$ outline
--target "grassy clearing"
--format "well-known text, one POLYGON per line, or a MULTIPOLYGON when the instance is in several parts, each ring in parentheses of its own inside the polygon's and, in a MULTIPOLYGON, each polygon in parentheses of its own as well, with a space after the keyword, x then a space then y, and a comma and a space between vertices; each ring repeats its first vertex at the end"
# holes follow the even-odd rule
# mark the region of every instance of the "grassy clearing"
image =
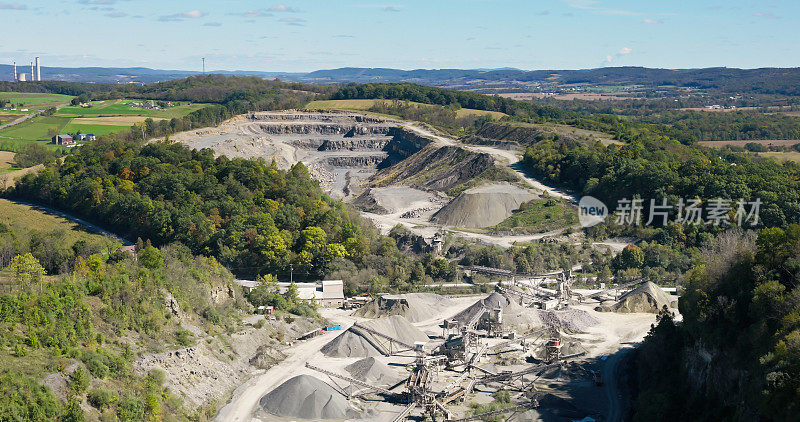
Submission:
POLYGON ((482 116, 487 115, 491 116, 491 117, 496 120, 508 115, 502 112, 479 110, 462 108, 456 111, 457 117, 476 116, 482 116))
POLYGON ((207 105, 200 103, 179 103, 179 105, 165 109, 154 110, 142 108, 122 103, 127 102, 140 102, 143 100, 109 100, 103 101, 92 102, 92 107, 88 108, 84 108, 79 106, 69 106, 59 109, 56 115, 60 116, 75 117, 129 116, 139 116, 168 119, 182 117, 207 105))
POLYGON ((84 227, 65 218, 50 214, 29 206, 12 202, 5 199, 0 199, 0 223, 4 224, 9 227, 19 227, 29 229, 33 228, 40 231, 64 230, 66 233, 66 239, 70 245, 79 240, 94 241, 106 239, 106 237, 101 235, 89 232, 84 227))
POLYGON ((0 99, 6 100, 16 104, 21 103, 25 106, 29 106, 41 109, 58 105, 68 103, 72 100, 73 96, 57 94, 37 93, 4 92, 3 92, 0 92, 0 99))
MULTIPOLYGON (((339 110, 360 111, 367 111, 378 102, 391 100, 369 99, 351 99, 349 100, 320 100, 311 102, 304 108, 311 109, 339 110)), ((507 115, 500 112, 469 109, 459 109, 457 112, 457 117, 491 115, 495 120, 507 115)), ((435 105, 412 102, 408 103, 419 106, 439 107, 435 105)))
POLYGON ((511 216, 497 225, 491 228, 493 230, 509 230, 520 231, 530 233, 537 233, 550 231, 571 226, 577 223, 577 209, 567 201, 554 198, 541 198, 527 202, 511 216))
POLYGON ((756 154, 759 156, 771 158, 779 162, 785 162, 790 161, 800 163, 800 152, 760 152, 756 154))
POLYGON ((0 151, 0 175, 8 173, 12 171, 19 170, 18 168, 14 167, 14 159, 15 153, 6 151, 0 151))

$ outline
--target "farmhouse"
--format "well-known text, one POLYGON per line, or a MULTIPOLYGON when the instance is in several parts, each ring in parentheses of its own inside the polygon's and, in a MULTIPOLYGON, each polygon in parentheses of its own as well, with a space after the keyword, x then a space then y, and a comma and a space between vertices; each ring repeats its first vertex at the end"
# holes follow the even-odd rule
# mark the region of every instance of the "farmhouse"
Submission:
POLYGON ((74 144, 74 141, 72 136, 64 134, 58 134, 60 135, 55 135, 51 140, 52 143, 58 145, 70 145, 74 144))

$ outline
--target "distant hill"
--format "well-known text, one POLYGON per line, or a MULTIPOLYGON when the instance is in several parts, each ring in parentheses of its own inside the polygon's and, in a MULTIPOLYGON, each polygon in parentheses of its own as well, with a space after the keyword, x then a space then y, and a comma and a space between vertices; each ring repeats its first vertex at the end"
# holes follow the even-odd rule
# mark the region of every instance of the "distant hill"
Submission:
MULTIPOLYGON (((55 67, 42 67, 42 76, 43 80, 75 82, 106 83, 135 83, 144 84, 184 78, 202 73, 197 71, 163 70, 146 68, 142 67, 124 68, 87 67, 76 68, 55 67)), ((215 74, 220 74, 242 76, 256 76, 263 77, 290 76, 295 75, 290 73, 274 73, 255 71, 214 71, 215 74)), ((0 65, 0 81, 11 81, 13 77, 13 65, 0 65)), ((30 74, 30 66, 18 66, 18 72, 30 74)))
MULTIPOLYGON (((410 83, 467 90, 479 89, 491 84, 502 84, 527 88, 534 86, 548 86, 590 85, 613 86, 635 85, 647 87, 662 87, 692 88, 732 93, 753 94, 774 94, 800 96, 800 68, 773 68, 751 69, 719 68, 691 69, 658 69, 638 67, 615 67, 580 70, 541 70, 529 71, 505 68, 492 70, 464 69, 428 69, 404 70, 385 68, 355 68, 349 67, 301 73, 288 73, 257 71, 213 71, 217 74, 277 78, 286 81, 328 84, 343 83, 410 83)), ((201 72, 141 68, 108 68, 96 67, 76 68, 42 67, 42 77, 47 80, 104 83, 149 83, 184 78, 201 72)), ((0 81, 10 81, 13 73, 11 65, 0 65, 0 81)), ((18 71, 26 73, 26 67, 20 66, 18 71)))
POLYGON ((307 82, 326 83, 408 82, 434 86, 440 86, 469 85, 478 86, 489 83, 517 83, 523 85, 534 83, 559 86, 575 84, 606 85, 640 85, 649 87, 666 86, 707 89, 729 92, 777 94, 800 96, 800 68, 773 68, 751 69, 716 68, 671 70, 636 67, 612 67, 586 70, 544 70, 528 71, 512 69, 486 70, 469 70, 453 69, 404 71, 395 69, 369 68, 346 68, 316 71, 303 75, 293 75, 292 80, 307 82))

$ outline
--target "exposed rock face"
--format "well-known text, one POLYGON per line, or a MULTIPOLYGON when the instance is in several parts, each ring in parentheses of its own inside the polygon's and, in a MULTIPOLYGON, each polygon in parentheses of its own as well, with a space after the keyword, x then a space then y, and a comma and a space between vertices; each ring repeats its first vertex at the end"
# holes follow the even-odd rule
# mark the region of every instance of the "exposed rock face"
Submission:
POLYGON ((388 167, 417 152, 432 141, 399 127, 400 122, 352 113, 341 113, 326 111, 284 111, 256 113, 232 119, 219 127, 177 134, 171 139, 185 143, 194 148, 212 148, 219 154, 231 157, 262 157, 268 161, 274 160, 279 167, 287 168, 297 162, 303 162, 325 190, 334 196, 343 197, 362 192, 361 182, 380 169, 388 167))
POLYGON ((471 152, 456 146, 439 146, 429 145, 396 165, 379 172, 372 178, 377 186, 387 186, 391 184, 402 183, 427 190, 444 191, 473 179, 494 165, 495 159, 490 154, 471 152))
POLYGON ((346 168, 363 168, 376 167, 382 163, 388 156, 388 154, 381 154, 377 155, 347 156, 337 156, 328 158, 324 161, 331 167, 346 168))
POLYGON ((318 148, 319 151, 336 151, 340 150, 357 151, 368 151, 372 150, 377 151, 383 151, 391 141, 384 139, 368 139, 336 140, 325 140, 318 148))
POLYGON ((388 135, 392 127, 383 125, 363 126, 352 126, 347 124, 333 123, 299 122, 281 123, 275 123, 255 122, 250 124, 251 131, 258 132, 269 135, 277 135, 296 134, 307 135, 311 134, 324 135, 340 135, 344 137, 375 135, 388 135))

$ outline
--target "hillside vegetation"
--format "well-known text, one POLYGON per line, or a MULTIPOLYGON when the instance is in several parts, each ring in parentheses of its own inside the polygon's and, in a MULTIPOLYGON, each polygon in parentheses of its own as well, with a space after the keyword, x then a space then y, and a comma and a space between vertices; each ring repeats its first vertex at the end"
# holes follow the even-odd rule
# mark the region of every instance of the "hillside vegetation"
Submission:
POLYGON ((797 283, 800 272, 800 226, 792 225, 784 229, 774 228, 762 230, 757 237, 741 233, 727 233, 705 249, 702 263, 688 273, 686 290, 680 301, 683 324, 675 324, 671 318, 665 316, 651 331, 638 353, 636 385, 639 391, 633 421, 698 420, 755 420, 788 421, 796 420, 800 407, 800 288, 797 283))

